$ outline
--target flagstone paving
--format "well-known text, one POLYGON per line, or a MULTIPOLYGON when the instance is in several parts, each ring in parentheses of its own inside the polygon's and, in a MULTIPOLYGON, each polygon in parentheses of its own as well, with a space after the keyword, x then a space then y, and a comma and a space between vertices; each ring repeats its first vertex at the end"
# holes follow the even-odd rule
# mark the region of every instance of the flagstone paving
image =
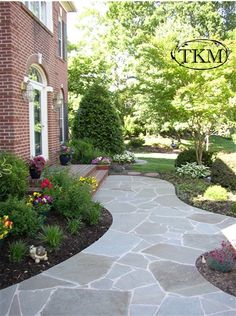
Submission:
POLYGON ((40 274, 19 284, 0 291, 0 316, 12 315, 85 316, 139 316, 193 316, 236 316, 236 298, 223 292, 208 282, 200 275, 195 266, 195 261, 202 252, 217 247, 224 238, 221 233, 221 229, 235 223, 235 219, 201 210, 185 204, 176 197, 173 185, 160 179, 137 176, 118 176, 109 176, 95 196, 113 215, 113 224, 107 233, 99 240, 79 254, 40 274))

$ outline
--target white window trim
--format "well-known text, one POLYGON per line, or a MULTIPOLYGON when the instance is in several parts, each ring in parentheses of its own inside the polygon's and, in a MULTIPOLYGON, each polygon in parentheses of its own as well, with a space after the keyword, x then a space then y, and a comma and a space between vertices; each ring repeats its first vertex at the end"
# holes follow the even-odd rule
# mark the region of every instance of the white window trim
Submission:
POLYGON ((64 123, 65 125, 64 120, 64 101, 63 99, 59 113, 59 129, 60 127, 60 121, 62 124, 62 141, 60 138, 60 142, 62 145, 65 141, 65 127, 64 123), (60 116, 60 113, 62 113, 62 116, 60 116))
MULTIPOLYGON (((43 83, 36 82, 32 80, 29 80, 29 81, 33 88, 39 90, 41 94, 41 104, 42 136, 42 153, 43 157, 47 160, 49 159, 48 142, 48 117, 47 96, 47 80, 45 75, 41 68, 37 65, 33 63, 32 67, 36 68, 39 72, 42 78, 43 82, 43 83)), ((30 133, 30 153, 31 157, 35 157, 35 143, 34 122, 34 106, 33 102, 29 102, 29 111, 30 133)))
POLYGON ((59 31, 58 34, 58 53, 59 57, 63 59, 63 46, 64 40, 63 35, 64 37, 63 31, 63 27, 62 18, 60 15, 58 18, 58 24, 60 21, 60 27, 61 35, 60 39, 61 43, 60 52, 59 51, 59 31))
MULTIPOLYGON (((28 6, 27 7, 27 2, 30 4, 31 3, 35 2, 36 1, 26 1, 22 1, 23 3, 32 14, 42 23, 53 33, 53 16, 52 5, 52 1, 45 1, 46 5, 46 25, 45 23, 41 18, 41 7, 39 4, 39 17, 36 15, 34 13, 30 8, 30 6, 28 6)), ((37 1, 40 2, 42 1, 37 1)))

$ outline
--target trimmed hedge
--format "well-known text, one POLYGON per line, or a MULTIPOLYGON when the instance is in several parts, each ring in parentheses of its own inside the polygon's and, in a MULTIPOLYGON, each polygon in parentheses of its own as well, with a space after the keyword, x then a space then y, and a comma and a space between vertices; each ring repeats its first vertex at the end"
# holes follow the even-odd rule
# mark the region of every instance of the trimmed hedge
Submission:
POLYGON ((228 187, 234 190, 236 190, 236 153, 233 153, 229 154, 220 154, 214 162, 211 169, 211 181, 214 183, 219 184, 225 187, 228 187))
POLYGON ((84 96, 81 101, 80 106, 74 121, 73 132, 73 139, 80 139, 89 138, 95 147, 99 149, 104 152, 115 154, 123 152, 124 148, 124 144, 120 119, 113 106, 109 91, 108 92, 106 88, 96 83, 89 88, 84 96))
MULTIPOLYGON (((180 166, 187 164, 185 163, 190 163, 197 162, 195 149, 187 149, 189 150, 185 150, 179 154, 175 161, 175 167, 182 167, 180 166)), ((211 167, 213 162, 213 152, 203 152, 203 154, 202 163, 206 166, 211 167)))

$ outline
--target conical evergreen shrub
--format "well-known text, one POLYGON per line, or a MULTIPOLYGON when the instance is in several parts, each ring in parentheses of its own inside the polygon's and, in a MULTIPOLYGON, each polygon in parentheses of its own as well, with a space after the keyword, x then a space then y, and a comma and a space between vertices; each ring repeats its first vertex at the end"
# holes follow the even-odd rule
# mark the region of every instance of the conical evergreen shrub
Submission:
POLYGON ((95 147, 107 153, 115 154, 123 152, 124 148, 124 144, 120 119, 113 106, 111 97, 109 91, 100 84, 96 83, 87 90, 87 91, 81 101, 80 106, 74 121, 73 132, 74 139, 89 139, 95 147))

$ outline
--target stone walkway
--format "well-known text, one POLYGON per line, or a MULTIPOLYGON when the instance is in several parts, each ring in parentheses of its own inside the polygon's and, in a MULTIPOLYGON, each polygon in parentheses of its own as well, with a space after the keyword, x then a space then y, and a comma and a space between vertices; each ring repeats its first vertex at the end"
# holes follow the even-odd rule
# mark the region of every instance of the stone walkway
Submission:
POLYGON ((101 239, 79 254, 37 276, 4 290, 0 291, 0 315, 28 316, 32 315, 65 316, 116 316, 133 315, 149 316, 153 315, 164 316, 190 316, 195 315, 236 316, 236 298, 221 291, 206 281, 197 271, 194 264, 197 257, 205 251, 217 247, 224 238, 221 233, 221 229, 235 223, 235 219, 220 215, 210 213, 187 205, 176 198, 174 186, 163 180, 137 176, 109 176, 95 196, 113 215, 113 223, 110 229, 101 239))

